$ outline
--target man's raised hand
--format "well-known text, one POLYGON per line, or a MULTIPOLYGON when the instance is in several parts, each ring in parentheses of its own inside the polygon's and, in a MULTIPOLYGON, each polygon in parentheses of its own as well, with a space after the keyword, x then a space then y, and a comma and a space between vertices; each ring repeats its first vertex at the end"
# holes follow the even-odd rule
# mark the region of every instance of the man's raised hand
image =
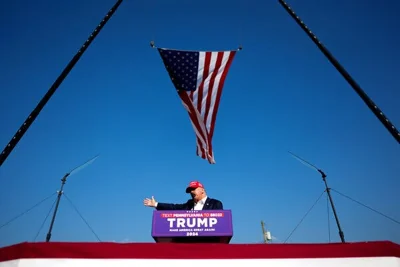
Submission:
POLYGON ((155 201, 154 197, 153 195, 151 199, 148 198, 144 199, 143 203, 144 203, 145 206, 150 207, 156 207, 156 199, 155 201))

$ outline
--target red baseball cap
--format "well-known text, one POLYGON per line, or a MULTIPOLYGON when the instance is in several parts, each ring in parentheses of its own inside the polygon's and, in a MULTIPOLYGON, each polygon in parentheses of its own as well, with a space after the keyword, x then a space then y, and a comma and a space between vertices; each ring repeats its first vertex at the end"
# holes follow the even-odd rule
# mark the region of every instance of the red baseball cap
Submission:
POLYGON ((188 193, 194 189, 198 188, 201 187, 199 188, 204 188, 203 184, 198 181, 191 181, 186 189, 186 193, 188 193))

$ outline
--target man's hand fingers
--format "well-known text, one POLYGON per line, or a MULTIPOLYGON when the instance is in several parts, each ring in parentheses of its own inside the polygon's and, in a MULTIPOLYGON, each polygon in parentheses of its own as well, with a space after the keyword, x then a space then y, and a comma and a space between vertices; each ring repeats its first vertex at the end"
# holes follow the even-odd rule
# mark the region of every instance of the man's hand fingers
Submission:
POLYGON ((155 204, 155 200, 153 195, 151 199, 147 198, 145 198, 143 202, 145 204, 143 205, 150 206, 154 206, 155 204))

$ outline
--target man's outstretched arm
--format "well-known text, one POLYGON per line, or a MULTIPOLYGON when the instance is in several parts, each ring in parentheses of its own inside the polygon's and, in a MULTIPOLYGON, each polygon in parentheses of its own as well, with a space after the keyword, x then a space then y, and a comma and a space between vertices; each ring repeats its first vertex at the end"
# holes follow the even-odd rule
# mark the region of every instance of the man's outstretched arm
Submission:
POLYGON ((187 210, 189 205, 188 202, 187 202, 183 204, 162 203, 158 203, 153 196, 151 199, 147 198, 144 201, 144 205, 149 207, 153 207, 157 209, 158 210, 187 210))
POLYGON ((187 203, 181 204, 163 203, 156 203, 155 209, 156 208, 158 210, 186 210, 188 206, 187 203))

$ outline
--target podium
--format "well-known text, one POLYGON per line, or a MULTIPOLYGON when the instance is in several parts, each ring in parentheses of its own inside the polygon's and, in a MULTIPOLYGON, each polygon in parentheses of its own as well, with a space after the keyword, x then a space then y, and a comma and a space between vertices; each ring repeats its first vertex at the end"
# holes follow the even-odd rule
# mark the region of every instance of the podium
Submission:
POLYGON ((165 210, 161 211, 154 211, 152 221, 152 238, 158 243, 229 243, 233 235, 232 215, 230 210, 201 210, 197 211, 189 210, 165 210))

